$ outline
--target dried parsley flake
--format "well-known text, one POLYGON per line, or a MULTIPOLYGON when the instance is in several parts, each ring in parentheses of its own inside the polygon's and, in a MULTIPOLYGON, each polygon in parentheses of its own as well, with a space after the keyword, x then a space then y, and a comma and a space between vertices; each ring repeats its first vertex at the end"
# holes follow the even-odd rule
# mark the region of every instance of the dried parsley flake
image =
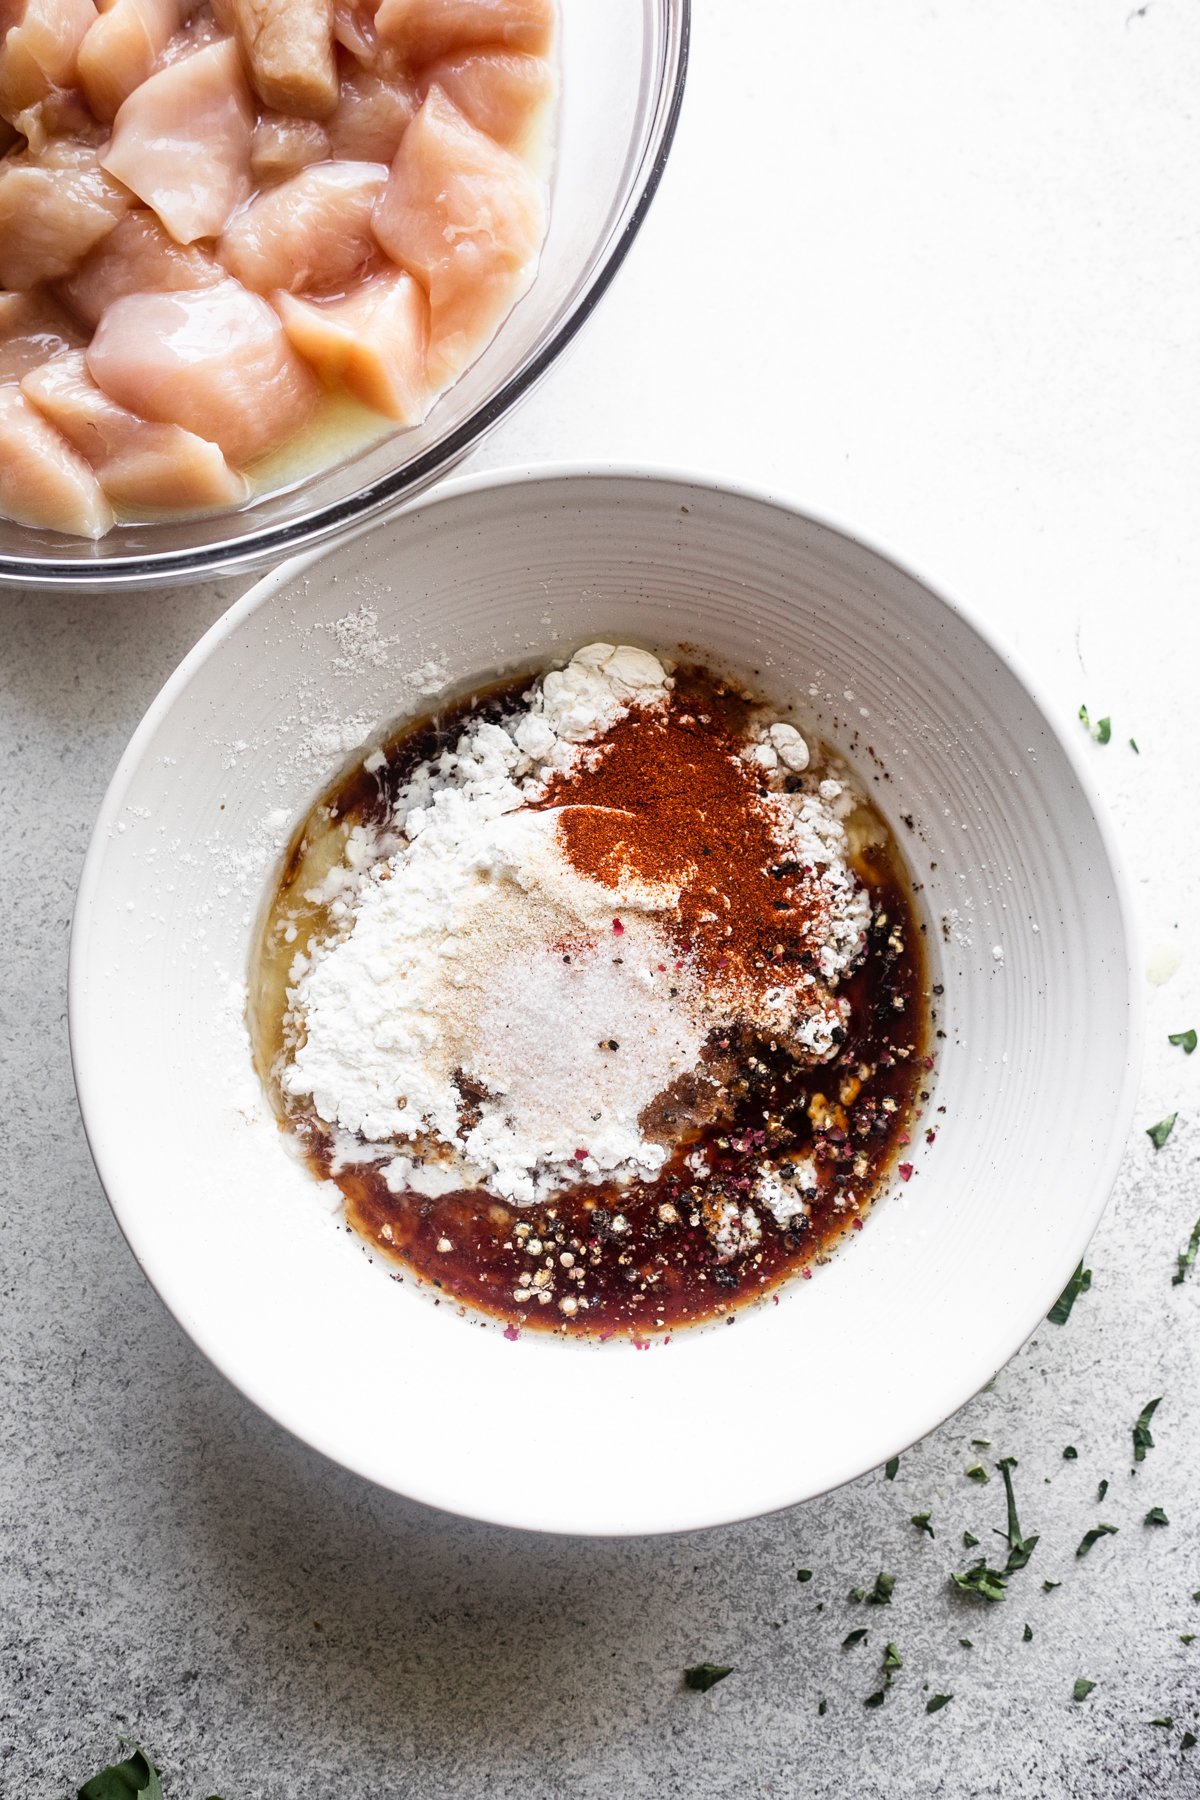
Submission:
POLYGON ((1170 1136, 1179 1115, 1175 1112, 1147 1129, 1146 1134, 1151 1140, 1156 1150, 1161 1150, 1170 1136))
POLYGON ((710 1662, 704 1662, 684 1670, 684 1684, 688 1689, 703 1692, 707 1691, 734 1671, 733 1666, 716 1665, 710 1662))
POLYGON ((1077 1558, 1081 1558, 1087 1555, 1095 1543, 1103 1536, 1117 1534, 1118 1528, 1106 1523, 1102 1523, 1087 1531, 1076 1551, 1077 1558))
POLYGON ((1048 1321, 1060 1325, 1065 1324, 1069 1318, 1076 1300, 1081 1294, 1089 1291, 1092 1284, 1092 1271, 1085 1268, 1081 1260, 1062 1292, 1047 1316, 1048 1321))
POLYGON ((1161 1395, 1147 1403, 1140 1414, 1132 1429, 1135 1462, 1140 1463, 1145 1460, 1145 1453, 1147 1449, 1154 1447, 1154 1441, 1150 1429, 1150 1422, 1162 1399, 1161 1395))

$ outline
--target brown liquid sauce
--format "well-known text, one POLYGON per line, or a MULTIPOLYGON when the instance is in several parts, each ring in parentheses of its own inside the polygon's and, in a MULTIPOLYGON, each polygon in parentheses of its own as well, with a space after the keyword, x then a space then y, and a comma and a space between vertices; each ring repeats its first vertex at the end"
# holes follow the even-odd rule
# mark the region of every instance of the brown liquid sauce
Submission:
MULTIPOLYGON (((848 1026, 835 1060, 807 1067, 755 1035, 727 1033, 706 1052, 707 1070, 726 1100, 719 1118, 704 1118, 684 1078, 643 1120, 643 1129, 675 1147, 656 1179, 579 1185, 542 1204, 516 1208, 480 1189, 430 1197, 389 1190, 379 1166, 359 1164, 334 1170, 331 1135, 309 1103, 282 1094, 277 1075, 286 1056, 287 972, 295 955, 328 934, 328 915, 301 898, 341 857, 345 836, 354 825, 382 826, 415 767, 455 741, 468 719, 497 718, 512 710, 537 674, 475 693, 398 733, 383 746, 387 766, 369 774, 360 763, 327 791, 293 839, 264 923, 253 963, 249 1017, 256 1065, 282 1124, 297 1138, 315 1175, 335 1181, 344 1196, 346 1220, 369 1245, 441 1300, 489 1315, 510 1327, 595 1338, 627 1336, 642 1345, 684 1325, 733 1315, 748 1303, 770 1301, 783 1281, 825 1261, 838 1239, 857 1229, 890 1182, 913 1173, 900 1154, 912 1140, 932 1068, 922 923, 917 918, 910 879, 890 833, 875 810, 861 806, 847 823, 851 865, 872 900, 866 955, 837 991, 851 1002, 848 1026), (809 1156, 816 1162, 820 1183, 806 1215, 784 1228, 752 1197, 760 1163, 790 1155, 809 1156), (753 1205, 761 1227, 761 1240, 743 1256, 722 1263, 702 1222, 702 1207, 720 1199, 753 1205), (699 1145, 708 1150, 709 1169, 699 1178, 686 1164, 699 1145), (549 1300, 514 1301, 522 1277, 549 1300), (586 1308, 563 1314, 562 1300, 586 1298, 586 1308)), ((702 682, 706 701, 739 722, 747 703, 699 672, 679 670, 676 683, 702 682)), ((814 764, 828 755, 814 744, 814 764)))

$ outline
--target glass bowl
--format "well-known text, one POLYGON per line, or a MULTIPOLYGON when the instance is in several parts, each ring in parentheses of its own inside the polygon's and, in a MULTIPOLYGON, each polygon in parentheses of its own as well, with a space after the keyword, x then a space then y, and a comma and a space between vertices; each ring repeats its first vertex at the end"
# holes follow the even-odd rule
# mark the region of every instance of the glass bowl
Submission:
POLYGON ((536 280, 487 349, 418 428, 390 434, 233 512, 119 526, 97 543, 0 521, 0 584, 45 588, 129 587, 186 582, 255 570, 382 516, 429 485, 464 456, 534 387, 586 320, 612 280, 645 217, 665 165, 683 97, 692 0, 567 0, 560 12, 560 50, 562 78, 549 230, 536 280))

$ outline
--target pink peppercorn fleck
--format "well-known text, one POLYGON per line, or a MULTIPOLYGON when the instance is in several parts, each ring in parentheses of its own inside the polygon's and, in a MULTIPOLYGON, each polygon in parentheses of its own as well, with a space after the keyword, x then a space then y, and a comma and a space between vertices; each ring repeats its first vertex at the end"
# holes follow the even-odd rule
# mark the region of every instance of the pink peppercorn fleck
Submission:
POLYGON ((903 1181, 908 1182, 911 1178, 914 1172, 914 1166, 910 1163, 901 1163, 898 1167, 898 1174, 903 1181))

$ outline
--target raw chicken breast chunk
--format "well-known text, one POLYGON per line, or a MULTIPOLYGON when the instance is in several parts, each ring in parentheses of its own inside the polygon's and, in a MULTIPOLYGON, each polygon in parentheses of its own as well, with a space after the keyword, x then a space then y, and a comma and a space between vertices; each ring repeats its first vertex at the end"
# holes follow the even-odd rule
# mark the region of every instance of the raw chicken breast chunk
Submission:
POLYGON ((133 91, 117 112, 110 143, 102 156, 103 166, 153 209, 174 238, 182 244, 220 234, 235 209, 251 195, 250 154, 255 116, 236 43, 225 39, 159 71, 133 91))
POLYGON ((108 176, 98 162, 95 148, 67 140, 53 140, 40 155, 14 151, 0 163, 0 288, 23 289, 68 275, 85 254, 112 231, 130 205, 127 191, 108 176))
POLYGON ((105 311, 87 354, 88 371, 100 387, 121 405, 144 418, 175 424, 218 444, 231 464, 243 467, 298 432, 306 424, 318 395, 314 378, 289 344, 277 315, 266 302, 229 278, 215 286, 188 292, 135 294, 116 301, 105 311))
POLYGON ((406 272, 393 270, 369 280, 345 298, 314 302, 281 292, 275 300, 289 338, 328 386, 341 386, 366 405, 408 427, 422 421, 432 399, 426 376, 429 307, 423 288, 406 272))
POLYGON ((385 164, 330 161, 312 166, 257 199, 233 220, 218 245, 218 256, 233 276, 258 293, 344 290, 380 259, 371 226, 372 210, 389 176, 385 164))
POLYGON ((175 425, 143 420, 111 400, 89 377, 85 355, 77 351, 58 356, 25 377, 21 392, 90 464, 110 502, 127 509, 202 509, 240 504, 248 495, 249 482, 229 468, 218 446, 175 425))
POLYGON ((320 119, 333 112, 339 94, 334 49, 332 0, 231 0, 231 11, 255 89, 266 106, 291 115, 320 119))
POLYGON ((374 19, 379 37, 402 48, 411 63, 417 67, 451 51, 487 44, 543 55, 550 49, 554 27, 554 0, 381 0, 374 19))
POLYGON ((552 65, 542 57, 491 48, 444 57, 432 65, 421 79, 423 95, 435 82, 476 128, 519 154, 526 152, 545 116, 545 108, 555 89, 555 75, 552 65))
POLYGON ((84 538, 97 539, 112 527, 114 517, 91 467, 27 400, 17 387, 0 387, 0 515, 23 525, 53 529, 84 538))
POLYGON ((53 298, 40 289, 16 293, 0 293, 0 384, 19 382, 26 373, 60 352, 81 346, 86 339, 75 322, 53 298))
POLYGON ((330 138, 324 127, 314 121, 290 118, 280 113, 267 112, 260 115, 254 129, 251 151, 251 171, 255 182, 270 185, 286 179, 309 165, 329 158, 331 154, 330 138))
POLYGON ((391 163, 405 130, 416 112, 418 101, 413 82, 403 75, 383 75, 364 69, 346 73, 343 77, 338 105, 327 124, 333 153, 338 158, 391 163))
POLYGON ((184 0, 115 0, 92 24, 79 48, 78 77, 91 109, 98 119, 110 122, 125 99, 150 76, 169 41, 182 24, 184 0))
POLYGON ((429 372, 435 389, 456 377, 473 360, 534 277, 545 224, 545 196, 522 162, 474 127, 435 84, 401 142, 385 190, 375 209, 375 233, 390 258, 422 281, 431 302, 429 372))
POLYGON ((70 88, 76 83, 79 46, 98 15, 93 0, 18 0, 17 6, 0 6, 0 113, 9 120, 47 98, 53 90, 70 88))
POLYGON ((185 290, 213 285, 224 278, 225 272, 206 250, 177 244, 164 229, 153 212, 141 207, 131 209, 108 236, 82 261, 75 273, 61 284, 60 291, 77 316, 93 329, 108 305, 130 293, 185 290))

